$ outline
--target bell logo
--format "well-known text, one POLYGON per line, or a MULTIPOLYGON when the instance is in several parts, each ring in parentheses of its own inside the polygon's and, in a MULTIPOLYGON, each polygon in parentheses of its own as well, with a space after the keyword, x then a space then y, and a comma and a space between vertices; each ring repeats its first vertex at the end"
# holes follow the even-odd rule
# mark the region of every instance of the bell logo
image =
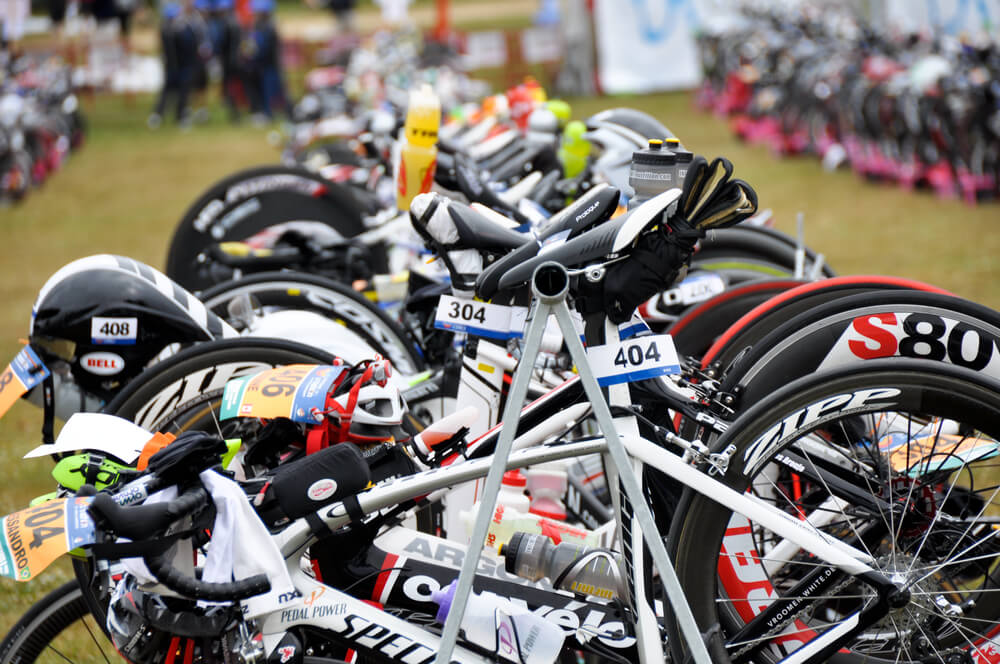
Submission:
POLYGON ((94 374, 104 376, 111 376, 119 373, 124 369, 125 363, 122 357, 114 353, 104 352, 93 352, 85 355, 80 358, 80 364, 83 369, 94 374))

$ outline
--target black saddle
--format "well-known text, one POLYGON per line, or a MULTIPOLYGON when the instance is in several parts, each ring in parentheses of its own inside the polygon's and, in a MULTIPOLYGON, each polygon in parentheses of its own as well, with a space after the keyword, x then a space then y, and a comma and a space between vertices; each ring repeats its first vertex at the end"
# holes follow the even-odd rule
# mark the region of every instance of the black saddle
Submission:
POLYGON ((535 241, 526 243, 497 261, 479 276, 476 282, 476 291, 479 296, 485 298, 492 298, 500 288, 500 279, 508 270, 537 256, 549 242, 572 239, 606 221, 617 208, 620 192, 616 189, 607 185, 601 185, 593 188, 578 200, 555 215, 544 224, 535 241))

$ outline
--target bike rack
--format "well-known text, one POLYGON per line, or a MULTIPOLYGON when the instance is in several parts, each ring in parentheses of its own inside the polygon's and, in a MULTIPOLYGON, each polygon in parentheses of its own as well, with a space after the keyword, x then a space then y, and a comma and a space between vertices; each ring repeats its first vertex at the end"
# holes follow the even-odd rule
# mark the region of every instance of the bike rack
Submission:
MULTIPOLYGON (((520 410, 525 399, 534 364, 539 352, 543 333, 550 315, 555 316, 601 430, 606 439, 611 465, 629 501, 640 533, 658 533, 657 528, 638 479, 632 468, 603 393, 588 363, 586 352, 575 328, 566 298, 569 290, 569 273, 563 265, 549 261, 537 267, 531 279, 532 306, 528 316, 524 350, 515 372, 502 419, 503 426, 494 455, 501 463, 494 462, 487 476, 481 496, 481 505, 495 505, 514 439, 520 410)), ((493 510, 481 507, 477 515, 470 544, 464 559, 451 608, 444 625, 436 664, 450 663, 478 567, 493 510)), ((692 652, 693 661, 699 664, 712 664, 709 654, 684 595, 661 537, 646 537, 646 541, 684 638, 692 652)), ((647 664, 664 662, 662 639, 657 633, 656 639, 643 639, 648 650, 639 649, 640 660, 647 664)))

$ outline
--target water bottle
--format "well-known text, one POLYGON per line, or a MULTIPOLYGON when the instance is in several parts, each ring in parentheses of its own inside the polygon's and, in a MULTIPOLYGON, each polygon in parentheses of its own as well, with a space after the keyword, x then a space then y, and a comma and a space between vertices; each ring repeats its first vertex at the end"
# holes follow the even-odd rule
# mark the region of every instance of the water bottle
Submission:
POLYGON ((500 492, 497 499, 497 503, 513 509, 519 512, 529 512, 531 501, 524 493, 528 480, 520 471, 515 469, 504 473, 502 477, 500 492))
POLYGON ((581 121, 571 121, 566 126, 563 133, 558 151, 558 157, 563 167, 565 176, 569 178, 575 177, 583 171, 586 166, 587 158, 590 154, 592 145, 584 136, 587 127, 581 121))
POLYGON ((682 147, 679 140, 675 137, 670 137, 665 139, 665 147, 674 153, 676 162, 675 167, 675 171, 676 175, 674 179, 675 183, 673 187, 682 188, 688 170, 693 159, 694 153, 682 147))
MULTIPOLYGON (((565 639, 565 633, 560 626, 494 593, 493 592, 471 593, 462 619, 461 628, 467 641, 497 655, 502 659, 520 664, 549 664, 557 659, 565 639)), ((432 592, 432 600, 440 606, 435 619, 443 625, 451 609, 458 581, 454 581, 444 589, 432 592)))
POLYGON ((613 551, 568 542, 554 544, 545 536, 521 532, 512 535, 508 544, 501 546, 498 553, 505 558, 505 571, 531 581, 537 581, 543 578, 549 578, 555 588, 598 597, 608 600, 621 596, 621 578, 619 562, 613 551))
POLYGON ((399 147, 399 156, 396 166, 397 206, 399 210, 408 211, 414 197, 421 193, 429 192, 433 184, 437 149, 436 145, 441 116, 440 102, 437 96, 429 85, 425 84, 410 93, 408 109, 404 127, 403 137, 399 147))
POLYGON ((651 198, 661 193, 677 186, 675 181, 676 159, 674 153, 664 147, 664 141, 659 139, 650 139, 647 148, 634 152, 629 174, 629 186, 634 190, 628 204, 628 209, 632 210, 651 198))
POLYGON ((568 475, 565 470, 548 468, 532 468, 527 471, 527 478, 526 485, 531 498, 529 512, 546 518, 562 521, 566 520, 566 510, 561 498, 566 494, 568 475))
MULTIPOLYGON (((495 550, 502 544, 507 543, 515 532, 529 532, 549 538, 557 544, 565 541, 594 546, 598 545, 601 540, 599 534, 585 528, 574 527, 564 523, 532 514, 526 514, 501 504, 495 506, 489 525, 485 545, 495 550)), ((473 511, 463 511, 459 513, 460 520, 464 522, 468 535, 472 532, 476 511, 482 508, 482 503, 475 503, 473 511)))

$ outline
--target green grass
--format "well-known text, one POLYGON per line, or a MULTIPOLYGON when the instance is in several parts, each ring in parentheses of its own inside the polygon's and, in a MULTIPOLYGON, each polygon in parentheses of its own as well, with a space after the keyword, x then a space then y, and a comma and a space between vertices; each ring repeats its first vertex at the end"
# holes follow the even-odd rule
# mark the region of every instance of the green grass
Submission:
MULTIPOLYGON (((39 288, 56 269, 75 258, 102 252, 125 254, 161 268, 173 229, 187 206, 211 183, 238 169, 277 161, 277 151, 266 142, 267 130, 230 126, 217 116, 210 125, 183 132, 169 126, 152 133, 143 124, 152 100, 101 97, 84 105, 92 124, 87 143, 47 184, 16 207, 0 210, 0 274, 3 278, 0 318, 0 368, 19 348, 18 338, 26 336, 31 305, 39 288)), ((925 194, 907 194, 895 188, 864 183, 848 172, 824 173, 814 159, 775 159, 765 150, 735 142, 723 121, 695 112, 686 93, 572 101, 578 118, 614 105, 630 105, 648 110, 661 118, 692 149, 707 156, 726 155, 736 164, 736 174, 756 187, 762 207, 773 208, 780 229, 793 231, 796 212, 805 213, 807 241, 842 274, 890 274, 925 280, 995 308, 1000 306, 1000 235, 993 226, 1000 222, 1000 206, 993 204, 972 208, 925 194)), ((0 515, 25 507, 31 498, 51 489, 48 459, 25 461, 19 458, 39 442, 40 411, 19 402, 0 422, 0 467, 5 468, 0 493, 0 515)), ((0 633, 4 633, 34 600, 68 577, 65 566, 58 572, 29 585, 0 582, 0 633)))

